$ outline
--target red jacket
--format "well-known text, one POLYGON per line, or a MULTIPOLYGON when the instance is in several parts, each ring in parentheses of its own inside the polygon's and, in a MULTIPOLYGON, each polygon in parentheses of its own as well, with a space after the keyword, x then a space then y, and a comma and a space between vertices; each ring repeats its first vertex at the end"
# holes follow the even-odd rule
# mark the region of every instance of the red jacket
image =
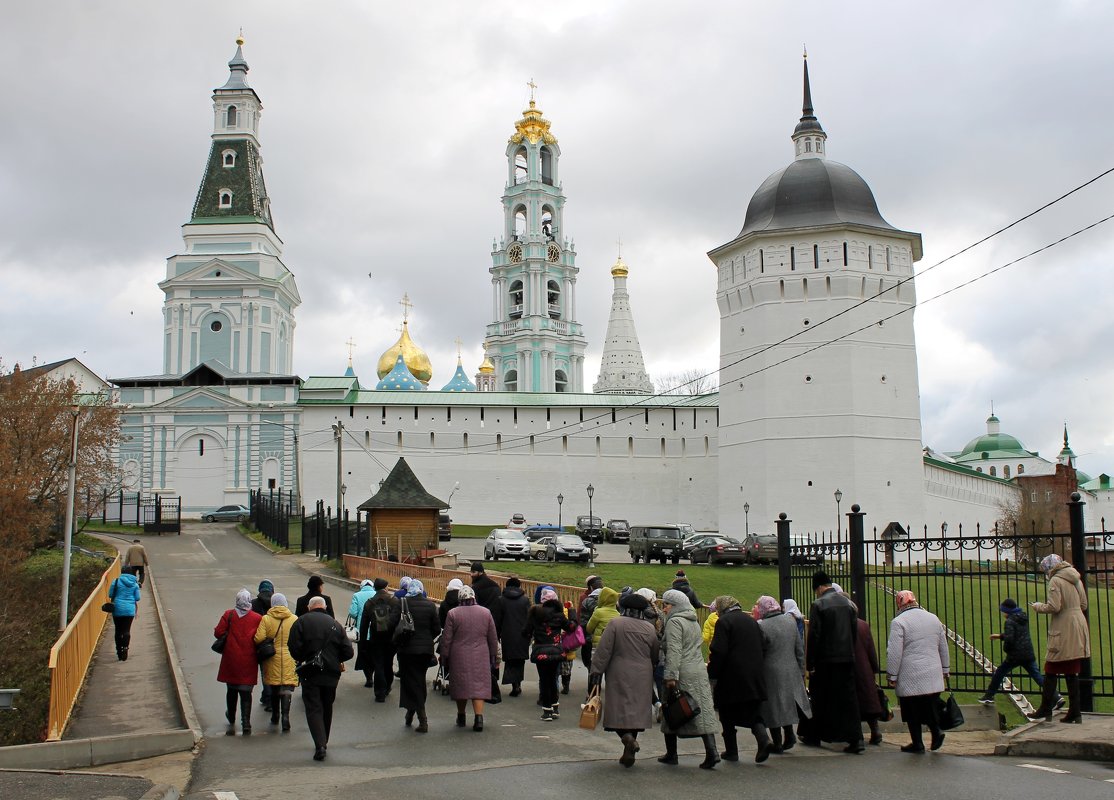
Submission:
POLYGON ((224 613, 214 630, 214 637, 219 637, 227 631, 228 635, 221 659, 217 680, 230 685, 254 685, 258 682, 259 672, 253 639, 262 617, 254 611, 248 611, 243 617, 239 617, 234 608, 224 613))

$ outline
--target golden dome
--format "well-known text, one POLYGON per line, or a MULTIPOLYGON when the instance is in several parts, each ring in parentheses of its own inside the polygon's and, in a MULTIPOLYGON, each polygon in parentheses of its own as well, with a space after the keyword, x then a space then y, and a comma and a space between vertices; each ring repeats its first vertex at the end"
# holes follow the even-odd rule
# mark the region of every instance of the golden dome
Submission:
POLYGON ((495 374, 495 368, 489 357, 485 353, 485 357, 478 371, 482 374, 495 374))
POLYGON ((555 144, 557 140, 550 132, 551 123, 542 116, 542 112, 536 108, 535 102, 532 98, 529 103, 529 108, 523 111, 523 118, 515 122, 516 133, 509 140, 514 143, 519 143, 526 139, 532 144, 537 144, 539 140, 543 141, 547 144, 555 144))
POLYGON ((611 270, 612 277, 626 277, 628 274, 628 267, 622 260, 620 255, 611 270))
POLYGON ((400 354, 405 364, 413 376, 424 384, 428 384, 432 376, 432 369, 430 361, 425 352, 412 341, 408 332, 408 323, 404 320, 402 331, 398 341, 382 354, 378 362, 377 369, 377 375, 381 379, 391 372, 400 354))

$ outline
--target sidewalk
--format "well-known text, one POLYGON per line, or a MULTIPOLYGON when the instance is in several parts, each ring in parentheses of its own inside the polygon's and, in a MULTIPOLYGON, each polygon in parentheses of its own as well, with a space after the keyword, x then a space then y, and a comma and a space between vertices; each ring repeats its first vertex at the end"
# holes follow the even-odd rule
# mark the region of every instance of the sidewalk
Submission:
MULTIPOLYGON (((1064 724, 1057 721, 1027 724, 1004 734, 994 751, 994 755, 1088 760, 1095 761, 1114 762, 1114 715, 1083 713, 1083 724, 1064 724)), ((1057 714, 1054 719, 1058 720, 1061 714, 1057 714)))

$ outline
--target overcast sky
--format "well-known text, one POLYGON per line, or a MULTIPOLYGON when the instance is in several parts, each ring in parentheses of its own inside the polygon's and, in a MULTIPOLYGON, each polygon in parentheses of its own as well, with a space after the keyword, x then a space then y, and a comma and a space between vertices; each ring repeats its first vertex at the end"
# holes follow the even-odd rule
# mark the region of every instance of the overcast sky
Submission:
MULTIPOLYGON (((1110 80, 1114 5, 1107 2, 896 3, 618 2, 507 3, 71 2, 9 4, 0 31, 0 286, 0 356, 6 366, 76 356, 103 376, 161 373, 161 291, 166 256, 179 252, 212 133, 211 90, 223 84, 241 25, 250 83, 265 104, 260 133, 275 224, 304 301, 297 313, 295 371, 302 376, 342 373, 349 336, 357 342, 355 369, 367 386, 379 355, 396 339, 404 291, 412 299, 411 335, 431 355, 436 388, 451 378, 459 336, 467 373, 474 374, 490 314, 490 248, 500 229, 506 141, 528 100, 528 79, 561 147, 566 233, 577 245, 579 318, 589 341, 584 383, 594 384, 609 310, 616 242, 621 236, 633 309, 651 378, 719 363, 715 269, 704 253, 738 234, 750 196, 764 178, 792 160, 791 133, 800 114, 801 47, 807 42, 815 110, 828 135, 828 155, 864 176, 890 224, 924 234, 922 270, 1114 165, 1110 80)), ((1058 452, 1065 421, 1082 470, 1114 472, 1111 257, 1114 222, 933 302, 935 295, 1114 212, 1112 175, 985 245, 917 279, 917 326, 924 442, 940 451, 956 450, 982 431, 992 402, 1005 430, 1049 458, 1058 452)))

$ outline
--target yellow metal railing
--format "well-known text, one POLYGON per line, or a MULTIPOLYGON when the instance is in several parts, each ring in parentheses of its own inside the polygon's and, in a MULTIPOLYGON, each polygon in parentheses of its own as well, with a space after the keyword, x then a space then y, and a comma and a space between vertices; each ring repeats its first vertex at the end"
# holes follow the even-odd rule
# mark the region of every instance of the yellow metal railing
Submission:
POLYGON ((112 581, 121 574, 121 562, 118 556, 103 574, 95 589, 87 598, 51 649, 49 657, 51 684, 47 741, 57 741, 61 739, 87 674, 92 657, 96 650, 103 628, 110 616, 101 610, 101 605, 108 600, 108 589, 112 581))

